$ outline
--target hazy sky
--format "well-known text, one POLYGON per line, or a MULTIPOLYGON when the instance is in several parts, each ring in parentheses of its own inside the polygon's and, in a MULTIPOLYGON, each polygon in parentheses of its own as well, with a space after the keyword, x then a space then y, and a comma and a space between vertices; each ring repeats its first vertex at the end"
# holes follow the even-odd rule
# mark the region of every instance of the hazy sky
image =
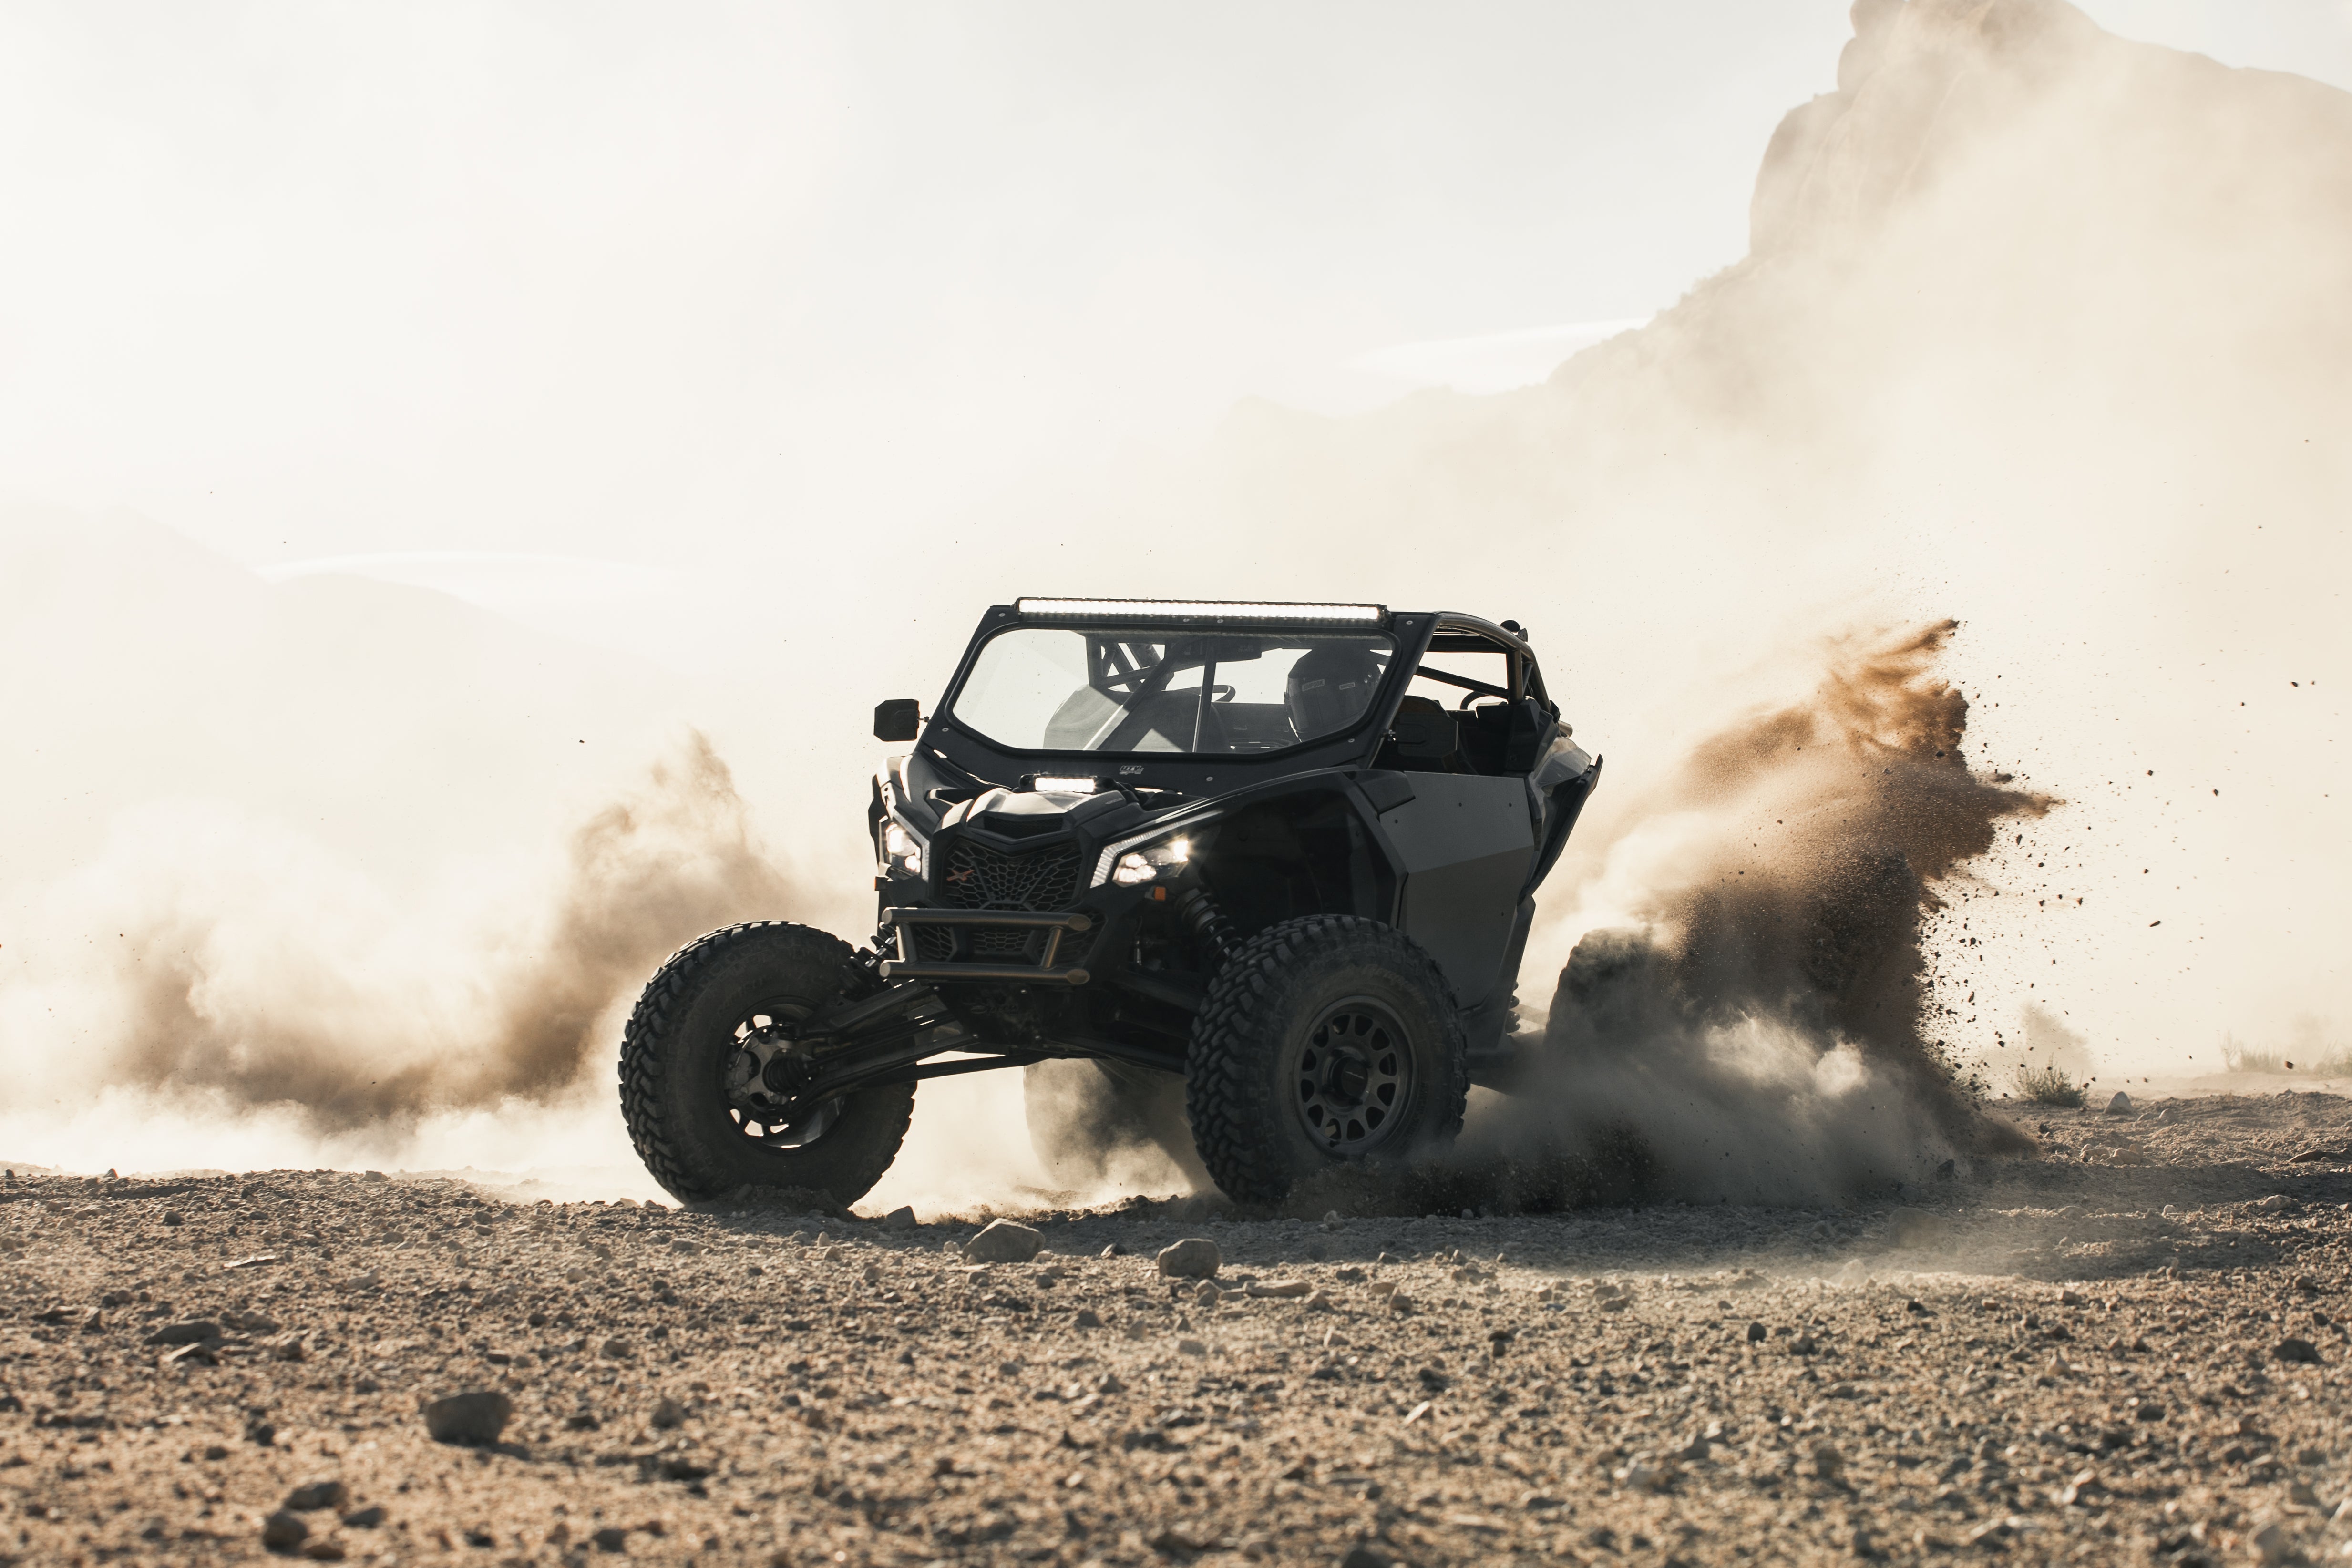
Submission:
MULTIPOLYGON (((251 564, 436 551, 368 569, 525 598, 546 588, 535 553, 697 567, 871 547, 876 531, 940 517, 1040 467, 1197 438, 1244 394, 1345 413, 1427 382, 1485 390, 1538 374, 1601 324, 1642 319, 1744 251, 1747 197, 1764 141, 1784 110, 1832 85, 1845 0, 1659 0, 1622 3, 761 5, 17 4, 0 9, 0 190, 14 237, 0 252, 0 489, 91 508, 129 505, 251 564)), ((2113 30, 2352 85, 2352 6, 2340 0, 2094 0, 2088 9, 2113 30)))

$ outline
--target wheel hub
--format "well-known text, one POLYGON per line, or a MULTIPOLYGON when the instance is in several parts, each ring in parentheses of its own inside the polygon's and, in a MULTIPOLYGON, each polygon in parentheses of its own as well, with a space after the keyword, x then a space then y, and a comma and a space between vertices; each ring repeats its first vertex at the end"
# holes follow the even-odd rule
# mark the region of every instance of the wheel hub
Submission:
POLYGON ((742 1020, 736 1028, 736 1049, 727 1060, 724 1092, 731 1117, 745 1135, 771 1146, 800 1146, 824 1134, 839 1117, 844 1103, 837 1098, 787 1117, 782 1111, 808 1081, 812 1059, 793 1038, 786 1018, 763 1010, 742 1020))
POLYGON ((1328 1006, 1308 1030, 1295 1075, 1297 1109, 1311 1137, 1335 1154, 1357 1155, 1383 1142, 1392 1128, 1402 1125, 1412 1091, 1412 1060, 1409 1040, 1402 1024, 1387 1007, 1366 997, 1328 1006))

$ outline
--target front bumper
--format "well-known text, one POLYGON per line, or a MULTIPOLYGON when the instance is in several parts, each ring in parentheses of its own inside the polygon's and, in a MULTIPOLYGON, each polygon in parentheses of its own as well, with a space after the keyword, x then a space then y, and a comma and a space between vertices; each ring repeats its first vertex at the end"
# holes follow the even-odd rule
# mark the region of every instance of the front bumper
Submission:
POLYGON ((1084 964, 1056 964, 1067 937, 1093 932, 1098 922, 1087 913, 941 908, 898 904, 881 911, 882 925, 894 931, 897 955, 881 962, 880 974, 885 980, 1013 982, 1084 986, 1093 977, 1084 964), (1036 960, 994 964, 965 956, 969 942, 958 939, 980 931, 1045 935, 1036 960), (925 928, 947 933, 958 955, 943 960, 918 957, 916 934, 925 928))

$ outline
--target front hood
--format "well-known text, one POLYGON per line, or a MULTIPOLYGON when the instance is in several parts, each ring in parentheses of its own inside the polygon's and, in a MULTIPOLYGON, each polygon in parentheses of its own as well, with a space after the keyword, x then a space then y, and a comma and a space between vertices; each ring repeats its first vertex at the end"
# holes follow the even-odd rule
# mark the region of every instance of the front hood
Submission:
POLYGON ((1113 790, 1093 795, 1036 791, 1016 791, 998 787, 944 813, 942 833, 957 829, 1001 848, 1013 849, 1073 832, 1091 840, 1125 831, 1146 821, 1149 813, 1126 796, 1113 790))

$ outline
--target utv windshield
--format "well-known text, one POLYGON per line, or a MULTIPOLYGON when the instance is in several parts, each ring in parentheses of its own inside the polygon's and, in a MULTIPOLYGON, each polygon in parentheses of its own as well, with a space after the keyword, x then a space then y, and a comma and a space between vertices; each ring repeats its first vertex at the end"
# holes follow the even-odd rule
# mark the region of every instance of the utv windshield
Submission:
POLYGON ((957 721, 980 736, 1014 750, 1223 755, 1275 751, 1343 731, 1357 723, 1370 707, 1394 652, 1393 642, 1381 632, 1276 630, 1191 633, 1056 626, 1012 628, 985 643, 949 708, 957 721))

